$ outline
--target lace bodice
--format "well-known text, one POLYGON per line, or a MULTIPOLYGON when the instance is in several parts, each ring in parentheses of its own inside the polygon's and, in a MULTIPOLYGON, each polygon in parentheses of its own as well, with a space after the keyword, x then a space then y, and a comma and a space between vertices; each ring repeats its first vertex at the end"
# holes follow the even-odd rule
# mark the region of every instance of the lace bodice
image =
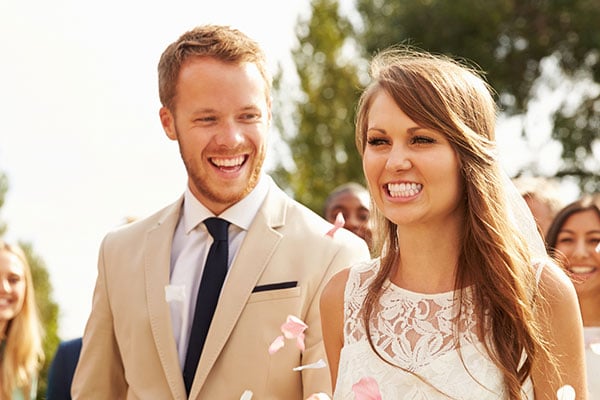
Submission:
MULTIPOLYGON (((412 399, 424 400, 439 399, 505 399, 502 375, 486 353, 481 339, 477 337, 477 321, 470 289, 465 290, 461 302, 455 300, 455 292, 432 294, 421 294, 402 289, 387 280, 383 294, 375 306, 370 328, 374 346, 382 357, 392 365, 380 359, 370 348, 360 312, 368 287, 379 267, 379 260, 373 260, 354 266, 350 271, 344 295, 344 346, 341 352, 334 400, 354 400, 352 385, 369 376, 377 381, 383 400, 412 399), (456 332, 454 322, 459 317, 458 331, 456 332), (460 354, 457 348, 456 333, 460 342, 460 354), (441 391, 451 397, 446 397, 441 391)), ((531 383, 529 380, 523 388, 528 398, 533 399, 531 383)))

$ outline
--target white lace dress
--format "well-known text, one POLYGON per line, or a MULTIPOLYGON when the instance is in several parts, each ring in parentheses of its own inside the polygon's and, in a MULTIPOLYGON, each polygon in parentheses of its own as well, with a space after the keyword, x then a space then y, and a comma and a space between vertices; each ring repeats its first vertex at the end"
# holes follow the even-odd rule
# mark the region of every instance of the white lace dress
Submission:
MULTIPOLYGON (((462 359, 454 343, 453 322, 458 310, 453 304, 454 292, 435 294, 420 294, 403 289, 388 281, 384 292, 374 310, 377 319, 372 321, 371 334, 378 352, 388 361, 407 370, 403 370, 381 360, 370 348, 359 311, 366 295, 368 286, 379 268, 379 259, 356 265, 351 269, 345 291, 344 306, 345 310, 344 345, 341 352, 334 400, 354 400, 353 385, 363 378, 375 378, 383 400, 423 400, 440 399, 473 400, 506 399, 501 373, 485 353, 485 349, 475 333, 476 323, 473 305, 468 296, 463 303, 459 328, 462 359), (429 382, 425 383, 410 371, 429 382), (442 395, 436 388, 449 396, 442 395)), ((523 399, 533 399, 533 388, 529 379, 523 387, 523 399)))
POLYGON ((591 400, 596 399, 600 399, 600 327, 593 326, 595 327, 584 327, 585 346, 586 344, 585 355, 587 372, 588 394, 588 398, 591 400))

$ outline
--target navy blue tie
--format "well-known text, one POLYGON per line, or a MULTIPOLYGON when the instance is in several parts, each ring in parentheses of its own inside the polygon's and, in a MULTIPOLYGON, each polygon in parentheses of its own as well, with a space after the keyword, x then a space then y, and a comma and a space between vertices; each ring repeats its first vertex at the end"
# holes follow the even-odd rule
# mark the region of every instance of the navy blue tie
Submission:
POLYGON ((209 250, 198 293, 193 322, 184 367, 183 375, 186 391, 189 396, 192 384, 199 360, 213 316, 227 271, 228 257, 228 230, 229 222, 219 218, 209 218, 203 221, 214 240, 209 250))

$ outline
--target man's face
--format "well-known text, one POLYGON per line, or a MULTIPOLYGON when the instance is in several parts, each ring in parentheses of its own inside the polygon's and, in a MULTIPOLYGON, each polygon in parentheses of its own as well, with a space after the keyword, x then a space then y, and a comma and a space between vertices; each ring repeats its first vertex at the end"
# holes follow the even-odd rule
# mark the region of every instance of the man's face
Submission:
POLYGON ((196 198, 217 215, 246 196, 257 184, 266 153, 267 137, 271 119, 271 106, 267 94, 266 84, 256 65, 250 63, 236 64, 227 63, 208 57, 195 57, 185 62, 181 69, 177 84, 177 92, 172 111, 163 107, 160 112, 162 124, 169 138, 178 141, 181 155, 187 170, 189 188, 196 198))

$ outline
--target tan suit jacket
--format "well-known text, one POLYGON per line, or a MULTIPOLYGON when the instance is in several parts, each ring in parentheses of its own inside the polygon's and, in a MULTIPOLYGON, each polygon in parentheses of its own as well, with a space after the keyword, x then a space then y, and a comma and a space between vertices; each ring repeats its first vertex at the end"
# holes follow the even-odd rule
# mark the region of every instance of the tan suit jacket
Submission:
MULTIPOLYGON (((239 400, 245 389, 253 392, 252 400, 303 400, 317 392, 331 393, 328 368, 293 372, 292 368, 326 359, 321 336, 319 301, 321 290, 332 274, 355 262, 370 258, 365 241, 341 228, 332 238, 325 235, 331 224, 293 200, 272 183, 268 195, 251 225, 242 245, 229 270, 196 373, 190 395, 190 399, 239 400), (300 318, 308 324, 305 337, 306 349, 303 353, 297 349, 293 340, 286 340, 286 346, 271 356, 268 352, 269 344, 281 333, 280 326, 290 314, 300 318), (253 292, 256 286, 290 282, 297 282, 297 287, 253 292)), ((111 232, 103 240, 99 254, 98 273, 91 312, 85 331, 81 356, 74 378, 72 393, 74 399, 177 399, 187 399, 171 323, 169 306, 165 299, 165 286, 169 284, 169 272, 171 244, 182 206, 182 199, 149 217, 111 232)))

